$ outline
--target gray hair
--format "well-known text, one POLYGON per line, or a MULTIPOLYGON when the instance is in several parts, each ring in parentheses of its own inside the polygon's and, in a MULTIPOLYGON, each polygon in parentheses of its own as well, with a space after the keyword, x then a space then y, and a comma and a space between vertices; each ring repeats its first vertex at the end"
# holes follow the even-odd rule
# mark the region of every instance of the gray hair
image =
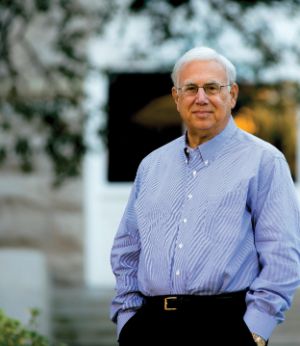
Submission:
POLYGON ((175 87, 177 85, 178 75, 182 67, 187 63, 193 61, 209 61, 213 60, 217 62, 223 66, 227 74, 229 84, 236 82, 236 69, 234 65, 225 57, 217 52, 213 49, 206 47, 195 47, 188 51, 178 59, 174 66, 171 76, 173 82, 175 87))

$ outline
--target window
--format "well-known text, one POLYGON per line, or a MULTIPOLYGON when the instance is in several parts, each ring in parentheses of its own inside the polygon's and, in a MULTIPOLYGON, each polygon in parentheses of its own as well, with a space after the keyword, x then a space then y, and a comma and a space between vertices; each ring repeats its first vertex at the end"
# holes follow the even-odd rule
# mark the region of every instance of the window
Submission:
POLYGON ((109 78, 108 123, 107 143, 109 151, 108 156, 108 182, 130 182, 134 180, 137 168, 141 160, 150 152, 164 144, 178 137, 182 134, 182 123, 171 95, 172 81, 169 73, 110 73, 109 78))
MULTIPOLYGON (((182 123, 171 95, 172 81, 169 73, 109 73, 109 87, 107 141, 109 151, 108 158, 108 182, 133 182, 137 168, 140 162, 147 154, 164 144, 182 135, 182 123)), ((233 115, 238 126, 247 131, 271 143, 284 153, 289 164, 294 181, 296 177, 296 127, 297 94, 298 90, 297 85, 289 82, 282 82, 274 85, 262 85, 240 84, 240 92, 237 105, 233 111, 233 115)))

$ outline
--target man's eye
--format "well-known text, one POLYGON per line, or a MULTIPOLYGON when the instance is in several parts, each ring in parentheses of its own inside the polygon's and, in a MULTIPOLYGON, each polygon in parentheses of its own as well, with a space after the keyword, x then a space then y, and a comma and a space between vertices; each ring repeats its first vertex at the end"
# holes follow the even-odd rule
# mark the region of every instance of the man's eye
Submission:
POLYGON ((185 90, 189 92, 194 92, 198 90, 198 87, 194 85, 189 85, 185 87, 185 90))
POLYGON ((207 84, 206 86, 205 84, 205 89, 210 92, 215 92, 219 90, 219 86, 216 84, 207 84))

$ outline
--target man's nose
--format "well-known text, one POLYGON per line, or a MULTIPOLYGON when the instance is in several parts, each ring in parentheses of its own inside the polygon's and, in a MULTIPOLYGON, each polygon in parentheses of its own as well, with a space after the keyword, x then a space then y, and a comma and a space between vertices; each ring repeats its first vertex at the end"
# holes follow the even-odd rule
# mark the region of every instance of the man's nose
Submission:
POLYGON ((207 95, 204 90, 204 89, 199 87, 198 90, 198 91, 196 95, 196 102, 199 103, 203 104, 204 103, 208 103, 208 99, 207 95))

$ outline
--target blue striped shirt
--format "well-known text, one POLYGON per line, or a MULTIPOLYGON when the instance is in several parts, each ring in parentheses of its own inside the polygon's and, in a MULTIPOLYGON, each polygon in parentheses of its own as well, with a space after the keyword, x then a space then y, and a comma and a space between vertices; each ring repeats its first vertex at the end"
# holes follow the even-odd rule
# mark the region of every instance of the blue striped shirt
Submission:
POLYGON ((143 303, 142 295, 157 295, 180 294, 205 295, 218 294, 250 288, 246 297, 247 308, 244 319, 250 330, 268 339, 276 325, 284 320, 284 312, 290 307, 292 298, 300 282, 300 217, 298 201, 288 165, 282 153, 270 144, 239 129, 231 118, 226 128, 214 138, 194 149, 187 148, 185 135, 152 152, 140 164, 128 203, 115 238, 111 254, 112 269, 116 277, 116 295, 112 302, 111 319, 118 322, 118 331, 143 303))

